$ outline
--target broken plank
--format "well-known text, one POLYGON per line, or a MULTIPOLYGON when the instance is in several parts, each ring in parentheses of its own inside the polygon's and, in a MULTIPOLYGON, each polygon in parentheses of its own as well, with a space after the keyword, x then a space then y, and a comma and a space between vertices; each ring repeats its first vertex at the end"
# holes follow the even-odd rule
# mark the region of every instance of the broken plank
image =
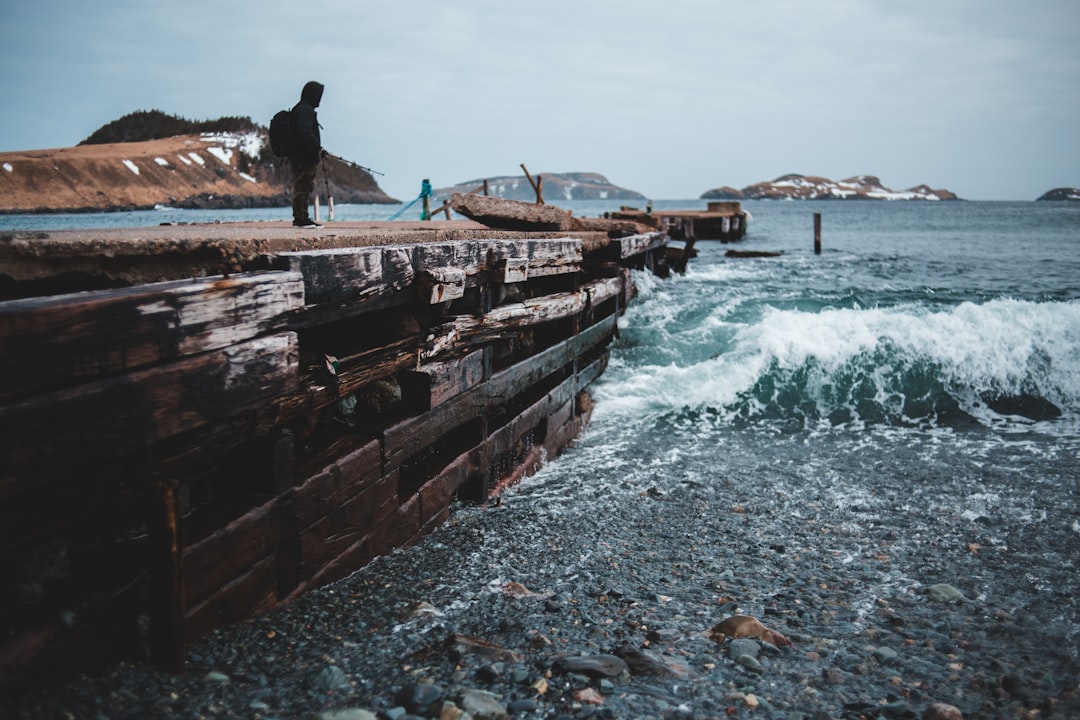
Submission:
POLYGON ((466 281, 466 273, 463 269, 449 267, 425 268, 419 272, 416 278, 415 285, 418 299, 425 304, 436 304, 463 297, 465 293, 466 281))
POLYGON ((576 357, 609 340, 615 331, 616 316, 610 316, 583 331, 494 375, 488 382, 478 385, 423 414, 399 422, 383 431, 383 445, 385 469, 395 468, 418 451, 430 445, 448 432, 481 415, 487 406, 505 403, 528 388, 543 380, 554 372, 572 363, 576 357))
POLYGON ((412 397, 421 401, 422 409, 430 409, 476 385, 490 375, 490 353, 483 349, 478 349, 461 356, 441 361, 427 363, 416 369, 403 372, 399 377, 405 391, 412 397))
POLYGON ((622 277, 594 280, 576 291, 552 294, 516 303, 508 303, 497 307, 482 316, 461 316, 439 328, 428 338, 427 345, 422 354, 422 358, 432 358, 470 339, 574 316, 611 298, 619 296, 623 287, 622 277))
POLYGON ((665 245, 668 237, 662 232, 651 232, 611 240, 610 244, 618 258, 625 259, 665 245))

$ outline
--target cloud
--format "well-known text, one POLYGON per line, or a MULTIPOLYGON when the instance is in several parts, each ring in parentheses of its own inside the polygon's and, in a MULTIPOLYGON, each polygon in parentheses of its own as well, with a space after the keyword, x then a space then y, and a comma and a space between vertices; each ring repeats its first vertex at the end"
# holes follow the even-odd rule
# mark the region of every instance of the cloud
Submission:
POLYGON ((119 0, 90 5, 44 0, 7 9, 10 41, 0 52, 4 105, 0 107, 0 137, 9 150, 72 144, 126 111, 154 108, 195 118, 245 114, 265 123, 276 110, 294 104, 305 81, 316 78, 328 86, 320 116, 328 148, 388 174, 379 181, 389 193, 411 200, 425 176, 437 184, 515 172, 522 161, 537 172, 594 170, 653 197, 692 197, 715 185, 745 185, 789 172, 835 176, 874 173, 895 188, 925 182, 973 198, 1033 198, 1055 184, 1079 184, 1075 127, 1080 119, 1080 55, 1073 49, 1080 5, 1062 0, 1023 5, 997 0, 885 4, 846 0, 769 0, 735 4, 701 0, 555 0, 542 4, 509 4, 501 1, 381 3, 270 4, 257 7, 234 0, 189 3, 182 12, 159 4, 119 0))

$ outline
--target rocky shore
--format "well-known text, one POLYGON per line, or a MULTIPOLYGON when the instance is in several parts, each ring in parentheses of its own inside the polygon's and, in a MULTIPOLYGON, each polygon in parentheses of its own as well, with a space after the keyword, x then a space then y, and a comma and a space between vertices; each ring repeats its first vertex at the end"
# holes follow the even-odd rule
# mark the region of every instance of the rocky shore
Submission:
MULTIPOLYGON (((954 532, 931 518, 916 523, 899 507, 910 499, 910 477, 874 478, 874 493, 899 509, 872 522, 860 520, 857 507, 822 511, 825 491, 801 490, 718 473, 709 485, 660 475, 648 486, 599 491, 580 478, 553 488, 541 473, 490 507, 458 506, 450 522, 421 544, 377 560, 362 570, 275 612, 217 633, 189 648, 188 674, 176 677, 128 663, 5 703, 11 718, 217 718, 350 720, 432 718, 775 718, 785 720, 948 718, 1064 718, 1080 716, 1076 635, 1076 528, 1045 522, 987 529, 987 537, 954 532)), ((949 482, 917 490, 926 511, 949 505, 949 482)), ((1040 500, 1066 509, 1076 505, 1067 482, 1059 497, 1040 500)))

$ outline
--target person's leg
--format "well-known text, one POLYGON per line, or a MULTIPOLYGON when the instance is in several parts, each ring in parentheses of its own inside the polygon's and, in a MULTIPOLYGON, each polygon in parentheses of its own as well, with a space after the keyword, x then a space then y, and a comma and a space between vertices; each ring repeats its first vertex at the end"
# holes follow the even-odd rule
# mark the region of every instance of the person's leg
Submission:
POLYGON ((311 193, 313 193, 316 170, 316 166, 306 166, 293 164, 294 182, 294 190, 292 200, 292 205, 294 225, 312 224, 308 211, 311 193))

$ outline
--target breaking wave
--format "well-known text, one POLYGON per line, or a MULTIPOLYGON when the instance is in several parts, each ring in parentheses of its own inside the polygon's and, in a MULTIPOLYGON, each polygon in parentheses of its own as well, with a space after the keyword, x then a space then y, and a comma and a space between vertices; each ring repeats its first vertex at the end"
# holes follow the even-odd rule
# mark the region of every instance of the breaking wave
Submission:
POLYGON ((659 333, 668 358, 696 358, 686 362, 652 363, 613 361, 609 378, 597 388, 600 414, 635 415, 704 410, 736 425, 773 424, 796 429, 822 425, 878 424, 908 426, 944 426, 1020 424, 1080 417, 1080 302, 1038 302, 998 298, 985 303, 966 302, 946 308, 906 304, 883 308, 834 307, 814 311, 767 307, 740 323, 737 310, 720 306, 693 331, 672 328, 669 303, 650 303, 626 324, 651 336, 659 333))

